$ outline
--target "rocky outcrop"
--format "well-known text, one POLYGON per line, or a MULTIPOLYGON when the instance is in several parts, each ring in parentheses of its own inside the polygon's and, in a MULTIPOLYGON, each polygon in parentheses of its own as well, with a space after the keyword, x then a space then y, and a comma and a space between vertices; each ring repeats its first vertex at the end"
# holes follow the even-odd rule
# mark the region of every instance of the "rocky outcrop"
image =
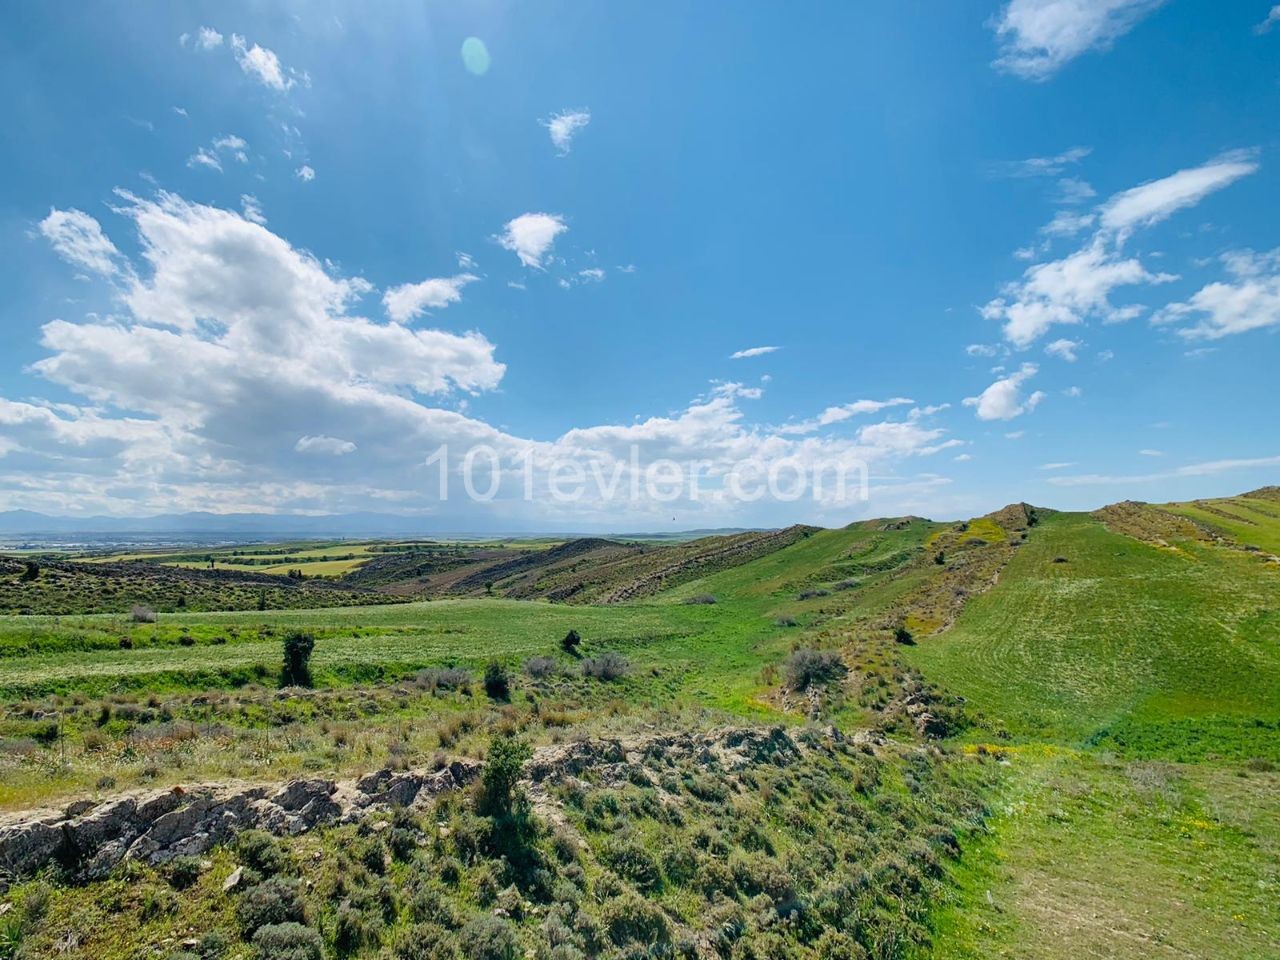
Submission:
MULTIPOLYGON (((28 876, 49 865, 58 864, 77 880, 101 879, 125 859, 160 865, 180 856, 201 854, 247 829, 262 829, 279 836, 296 835, 326 824, 347 823, 393 808, 425 809, 442 793, 464 787, 479 777, 483 763, 462 758, 438 770, 380 770, 350 782, 310 777, 281 785, 221 784, 134 793, 102 801, 78 801, 63 809, 0 816, 0 882, 28 876)), ((784 726, 731 728, 704 733, 679 732, 613 739, 583 738, 539 748, 525 766, 525 786, 538 809, 556 823, 562 821, 552 795, 552 787, 587 776, 596 784, 657 783, 656 771, 677 766, 695 767, 702 772, 730 776, 760 764, 785 766, 801 758, 804 749, 830 748, 845 738, 834 728, 795 735, 784 726)), ((855 744, 871 735, 860 733, 853 736, 855 744)))
POLYGON ((21 878, 55 862, 80 879, 100 879, 125 858, 159 865, 182 855, 199 854, 245 830, 256 827, 281 836, 301 833, 327 823, 349 822, 380 810, 425 804, 444 791, 460 788, 475 779, 482 765, 476 760, 459 760, 440 770, 394 772, 387 769, 348 783, 319 778, 292 781, 281 787, 235 784, 136 793, 101 802, 78 801, 61 811, 19 815, 0 820, 0 878, 21 878))

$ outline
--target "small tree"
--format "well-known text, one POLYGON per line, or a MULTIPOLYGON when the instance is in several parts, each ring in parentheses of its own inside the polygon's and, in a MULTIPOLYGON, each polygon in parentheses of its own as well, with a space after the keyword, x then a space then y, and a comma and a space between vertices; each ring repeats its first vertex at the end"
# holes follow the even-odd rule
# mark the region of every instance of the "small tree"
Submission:
POLYGON ((576 655, 581 642, 581 637, 575 629, 570 629, 561 642, 561 646, 564 651, 572 655, 576 655))
POLYGON ((492 737, 490 742, 477 799, 477 810, 483 815, 498 818, 510 817, 518 803, 517 784, 521 776, 524 763, 532 754, 529 745, 520 738, 510 735, 492 737))
POLYGON ((894 638, 897 643, 905 645, 913 645, 915 642, 913 635, 902 623, 894 629, 894 638))
POLYGON ((308 662, 315 646, 315 639, 311 634, 294 631, 286 635, 283 642, 284 652, 284 661, 281 678, 281 687, 296 686, 309 687, 313 684, 308 662))
POLYGON ((497 661, 492 661, 486 667, 484 678, 484 685, 486 692, 493 700, 506 700, 509 696, 510 691, 509 676, 505 667, 497 661))

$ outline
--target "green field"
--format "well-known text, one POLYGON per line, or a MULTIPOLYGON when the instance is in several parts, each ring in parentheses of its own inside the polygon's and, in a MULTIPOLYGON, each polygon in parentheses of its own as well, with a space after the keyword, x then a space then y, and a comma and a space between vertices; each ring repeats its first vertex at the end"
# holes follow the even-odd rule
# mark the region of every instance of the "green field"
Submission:
MULTIPOLYGON (((653 547, 594 540, 579 554, 560 545, 483 544, 472 548, 406 545, 404 569, 418 592, 467 590, 466 598, 313 609, 168 611, 145 623, 123 614, 0 616, 0 812, 140 787, 229 780, 276 781, 317 774, 350 778, 381 766, 421 766, 443 752, 480 757, 503 730, 544 746, 590 736, 632 737, 778 721, 797 731, 870 731, 877 746, 717 785, 692 764, 660 787, 595 783, 559 797, 561 824, 577 832, 586 896, 564 942, 587 954, 630 957, 620 939, 593 944, 587 929, 639 889, 672 928, 703 938, 715 923, 741 932, 711 956, 801 958, 1258 958, 1280 956, 1280 564, 1273 561, 1280 500, 1263 490, 1247 497, 1070 515, 1019 505, 963 524, 876 520, 837 530, 799 530, 773 545, 753 534, 653 547), (311 690, 278 690, 282 638, 294 630, 315 636, 311 690), (641 584, 639 600, 556 603, 501 595, 558 589, 580 583, 596 598, 641 584), (792 684, 794 651, 837 656, 842 671, 806 688, 792 684), (490 663, 506 666, 510 695, 490 697, 480 678, 490 663), (582 668, 608 655, 622 658, 624 673, 605 680, 582 668), (781 927, 775 914, 784 888, 804 907, 781 927), (696 877, 728 871, 717 894, 696 877), (583 641, 571 655, 559 643, 571 628, 583 641), (639 850, 662 852, 652 866, 639 850)), ((210 879, 190 904, 147 915, 147 897, 169 902, 167 873, 138 869, 120 923, 99 912, 109 887, 52 884, 54 924, 26 941, 49 951, 74 916, 98 916, 77 956, 136 957, 194 924, 235 930, 235 911, 210 879)), ((436 839, 386 876, 395 891, 377 936, 358 948, 336 933, 345 887, 325 872, 308 912, 334 956, 399 956, 403 938, 422 935, 405 903, 449 861, 451 846, 436 839)), ((452 937, 467 918, 491 912, 488 853, 463 854, 464 878, 441 895, 461 920, 430 936, 452 937)), ((342 863, 362 836, 335 830, 287 842, 294 855, 342 863)), ((522 950, 549 957, 538 912, 515 924, 522 950)), ((272 546, 297 563, 350 548, 342 544, 272 546)), ((475 816, 448 802, 432 815, 467 835, 475 816)), ((399 566, 371 582, 394 595, 399 566)))

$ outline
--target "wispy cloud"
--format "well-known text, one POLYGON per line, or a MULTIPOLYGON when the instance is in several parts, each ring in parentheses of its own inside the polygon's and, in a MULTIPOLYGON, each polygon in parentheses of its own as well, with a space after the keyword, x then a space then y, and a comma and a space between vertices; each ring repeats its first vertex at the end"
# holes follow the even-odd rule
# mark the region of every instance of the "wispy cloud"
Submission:
POLYGON ((994 21, 994 27, 1000 46, 1000 55, 994 63, 997 68, 1023 78, 1036 81, 1045 81, 1072 60, 1091 50, 1106 50, 1140 21, 1163 4, 1164 0, 1011 0, 994 21))
POLYGON ((755 357, 769 354, 777 351, 782 348, 775 346, 757 346, 736 351, 730 355, 730 359, 742 359, 755 357))
POLYGON ((590 123, 591 115, 587 109, 565 110, 539 122, 549 130, 550 138, 559 155, 564 156, 570 152, 573 140, 577 133, 590 123))
POLYGON ((1268 33, 1274 27, 1276 23, 1280 23, 1280 3, 1271 8, 1266 18, 1254 27, 1255 34, 1262 35, 1268 33))
POLYGON ((1067 168, 1077 165, 1093 151, 1088 146, 1075 146, 1055 155, 1010 161, 1002 161, 991 165, 989 169, 993 176, 1013 178, 1056 177, 1063 173, 1067 168))
POLYGON ((1111 475, 1093 474, 1051 477, 1047 482, 1061 486, 1120 485, 1154 482, 1180 478, 1210 476, 1241 470, 1280 466, 1280 455, 1258 458, 1217 460, 1187 465, 1173 470, 1156 473, 1136 475, 1111 475))

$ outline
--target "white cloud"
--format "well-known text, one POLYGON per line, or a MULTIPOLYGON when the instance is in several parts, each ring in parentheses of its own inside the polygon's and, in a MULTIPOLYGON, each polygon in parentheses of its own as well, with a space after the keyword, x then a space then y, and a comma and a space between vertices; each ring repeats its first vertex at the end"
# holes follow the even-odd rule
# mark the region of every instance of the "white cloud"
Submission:
POLYGON ((596 282, 602 282, 606 274, 604 269, 596 267, 592 268, 586 268, 578 271, 578 277, 585 281, 596 282))
POLYGON ((263 213, 260 202, 256 196, 248 194, 242 194, 240 198, 241 202, 242 212, 245 219, 260 225, 265 225, 267 221, 263 213))
POLYGON ((427 309, 440 309, 460 300, 463 287, 479 279, 475 274, 460 274, 452 277, 428 279, 415 284, 406 284, 386 289, 383 299, 383 303, 390 318, 398 323, 404 323, 419 316, 427 309))
POLYGON ((1138 258, 1122 254, 1125 241, 1135 229, 1151 226, 1258 169, 1254 151, 1234 151, 1194 168, 1117 193, 1093 211, 1080 214, 1063 211, 1041 231, 1050 236, 1067 236, 1097 225, 1094 233, 1079 250, 1055 260, 1034 264, 1026 269, 1021 280, 1007 284, 1000 295, 981 308, 984 317, 1002 322, 1004 335, 1015 347, 1025 348, 1057 324, 1076 325, 1093 318, 1112 323, 1132 319, 1145 311, 1141 305, 1114 306, 1109 297, 1120 287, 1159 284, 1178 279, 1170 273, 1149 271, 1138 258))
POLYGON ((1041 81, 1050 77, 1068 62, 1091 50, 1106 50, 1117 39, 1127 33, 1143 18, 1160 6, 1165 0, 1011 0, 994 24, 1000 47, 1000 55, 994 64, 999 68, 1025 79, 1041 81))
POLYGON ((736 351, 730 355, 730 359, 742 359, 755 357, 769 354, 777 351, 781 348, 777 346, 757 346, 736 351))
POLYGON ((114 276, 120 272, 120 253, 110 239, 104 234, 98 221, 82 211, 73 208, 66 210, 51 209, 49 215, 39 223, 40 232, 51 244, 56 252, 68 262, 105 276, 114 276))
POLYGON ((990 170, 994 175, 1016 178, 1058 176, 1066 169, 1079 163, 1092 152, 1090 147, 1076 146, 1056 155, 1044 157, 1034 157, 1021 160, 1001 162, 993 165, 990 170))
POLYGON ((1076 462, 1051 462, 1040 465, 1038 469, 1044 471, 1055 471, 1068 468, 1076 465, 1076 462))
POLYGON ((1069 205, 1082 203, 1095 197, 1097 192, 1090 184, 1082 179, 1074 177, 1066 177, 1057 181, 1058 197, 1058 202, 1069 205))
POLYGON ((1269 32, 1276 23, 1280 22, 1280 3, 1271 8, 1266 18, 1254 27, 1255 34, 1261 35, 1269 32))
POLYGON ((975 406, 976 417, 982 420, 1009 420, 1033 410, 1044 398, 1045 393, 1037 391, 1024 398, 1022 394, 1023 384, 1037 373, 1038 368, 1035 364, 1025 363, 1017 372, 994 382, 978 396, 963 399, 964 406, 975 406))
POLYGON ((1181 170, 1169 176, 1140 185, 1115 195, 1100 208, 1101 223, 1103 227, 1120 233, 1140 226, 1150 226, 1167 218, 1177 211, 1196 204, 1210 194, 1260 169, 1254 151, 1234 151, 1198 167, 1181 170))
POLYGON ((207 26, 201 26, 198 31, 195 40, 195 44, 199 49, 208 51, 217 48, 223 44, 224 38, 222 34, 215 29, 207 26))
POLYGON ((552 116, 540 122, 548 129, 551 140, 560 156, 565 156, 570 152, 572 141, 577 132, 589 124, 591 118, 589 110, 566 110, 552 116))
POLYGON ((294 447, 296 452, 307 454, 320 454, 334 456, 342 456, 355 452, 357 448, 356 443, 350 441, 323 435, 299 437, 294 447))
POLYGON ((515 253, 524 266, 540 269, 556 238, 568 229, 561 216, 544 213, 527 213, 514 218, 505 225, 503 233, 496 238, 502 247, 515 253))
POLYGON ((171 107, 172 112, 181 117, 186 118, 189 116, 187 110, 183 107, 174 105, 176 106, 171 107))
POLYGON ((1152 274, 1135 258, 1122 258, 1111 251, 1102 239, 1098 238, 1084 248, 1059 260, 1034 265, 1026 270, 1021 281, 1007 285, 1003 296, 988 303, 982 310, 983 317, 1003 321, 1004 336, 1017 347, 1027 347, 1056 324, 1079 324, 1092 315, 1112 321, 1126 318, 1128 314, 1114 307, 1109 300, 1112 291, 1123 286, 1166 282, 1176 278, 1167 274, 1152 274))
POLYGON ((1004 437, 1009 440, 1018 440, 1023 438, 1026 434, 1026 430, 1018 430, 1004 433, 1004 437))
POLYGON ((1226 459, 1186 465, 1170 471, 1141 475, 1103 475, 1095 474, 1054 477, 1047 481, 1056 485, 1069 487, 1095 485, 1124 485, 1190 477, 1212 476, 1227 472, 1280 466, 1280 455, 1257 458, 1226 459))
POLYGON ((215 153, 202 147, 197 152, 189 157, 187 161, 187 166, 193 169, 200 167, 214 170, 218 172, 222 172, 223 168, 220 160, 215 153))
POLYGON ((247 142, 242 138, 233 134, 229 134, 214 140, 213 145, 216 150, 225 150, 231 153, 238 162, 246 163, 248 159, 246 152, 247 142))
MULTIPOLYGON (((839 423, 858 415, 876 413, 893 407, 912 404, 914 401, 908 398, 897 397, 885 401, 869 400, 864 399, 840 405, 829 406, 816 417, 780 427, 777 432, 786 435, 810 434, 823 427, 839 423)), ((929 408, 922 411, 912 411, 916 414, 911 419, 917 419, 923 415, 930 415, 937 412, 946 406, 929 408)))
POLYGON ((316 174, 314 170, 311 166, 304 164, 296 170, 295 174, 297 178, 305 182, 309 182, 315 179, 316 174))
POLYGON ((1156 449, 1146 448, 1148 449, 1142 449, 1138 451, 1140 455, 1150 457, 1162 457, 1165 455, 1163 451, 1156 449))
MULTIPOLYGON (((42 231, 69 261, 116 277, 112 314, 46 322, 40 332, 45 355, 30 370, 81 399, 60 404, 0 399, 5 454, 0 460, 2 505, 59 512, 135 514, 174 510, 343 512, 392 505, 396 511, 432 512, 448 524, 507 517, 513 526, 539 522, 616 524, 621 511, 631 518, 671 517, 669 505, 596 501, 559 508, 538 488, 533 505, 525 504, 519 470, 502 473, 499 499, 482 510, 458 495, 444 502, 435 487, 437 472, 423 461, 444 444, 454 485, 461 456, 475 444, 488 444, 506 464, 526 450, 543 466, 555 458, 581 456, 627 478, 661 457, 710 463, 704 477, 713 489, 737 462, 753 458, 769 464, 788 457, 805 466, 836 463, 855 471, 862 463, 903 490, 893 466, 961 444, 922 419, 939 408, 915 408, 903 422, 868 423, 851 438, 820 432, 795 436, 749 422, 742 406, 763 395, 762 387, 722 382, 679 412, 623 425, 585 426, 546 441, 516 437, 462 412, 465 395, 498 388, 506 369, 483 334, 417 329, 361 317, 357 308, 372 287, 358 277, 349 277, 245 216, 162 193, 150 200, 123 193, 115 210, 136 232, 140 255, 135 268, 89 217, 54 217, 42 231)), ((744 520, 742 504, 706 497, 681 509, 692 525, 731 525, 744 520)), ((850 507, 829 487, 816 507, 806 499, 796 520, 831 508, 831 519, 848 523, 850 507)), ((813 419, 829 422, 909 401, 899 398, 833 407, 813 419)))
POLYGON ((1054 340, 1045 347, 1045 352, 1050 355, 1058 357, 1068 362, 1075 362, 1078 358, 1077 351, 1083 346, 1083 342, 1064 339, 1054 340))
POLYGON ((1001 349, 998 345, 986 344, 969 344, 966 348, 966 353, 972 357, 980 357, 989 358, 997 355, 1001 349))
POLYGON ((967 453, 963 453, 953 457, 953 461, 958 462, 967 462, 973 459, 972 455, 967 453))
POLYGON ((1250 250, 1234 251, 1222 256, 1231 280, 1212 282, 1199 290, 1187 301, 1169 304, 1152 317, 1154 323, 1171 324, 1190 319, 1198 320, 1195 324, 1178 330, 1178 334, 1188 339, 1219 339, 1227 336, 1280 325, 1280 248, 1260 254, 1250 250))
POLYGON ((243 36, 232 33, 231 44, 237 62, 245 73, 267 87, 282 92, 289 90, 296 84, 292 71, 287 75, 278 57, 274 52, 255 43, 251 47, 243 36))

